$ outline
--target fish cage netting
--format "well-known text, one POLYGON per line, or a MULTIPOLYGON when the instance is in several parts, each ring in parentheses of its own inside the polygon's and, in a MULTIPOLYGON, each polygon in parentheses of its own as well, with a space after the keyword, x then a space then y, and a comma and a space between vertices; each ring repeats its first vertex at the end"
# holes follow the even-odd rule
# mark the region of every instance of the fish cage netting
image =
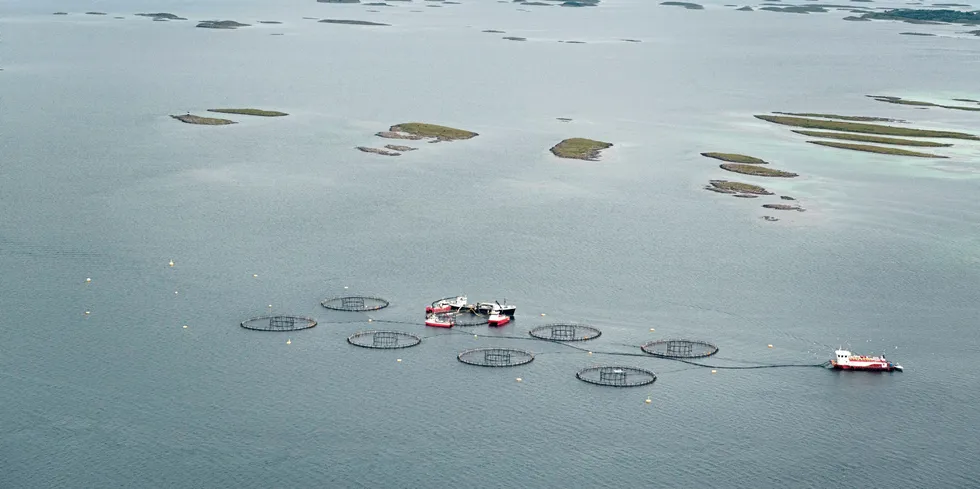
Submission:
POLYGON ((534 355, 529 351, 519 349, 507 348, 494 348, 481 348, 466 350, 458 354, 457 358, 460 362, 472 365, 487 367, 507 367, 523 365, 529 363, 534 359, 534 355))
POLYGON ((353 334, 347 338, 348 343, 355 346, 367 348, 380 349, 396 349, 412 347, 421 343, 422 338, 416 335, 404 332, 394 331, 370 330, 372 331, 361 331, 353 334))
POLYGON ((585 324, 567 323, 555 323, 537 327, 529 331, 530 335, 535 338, 553 341, 585 341, 594 339, 601 336, 601 331, 594 327, 585 324))
POLYGON ((488 324, 488 317, 481 315, 468 312, 461 312, 453 314, 455 320, 454 325, 458 327, 463 326, 476 326, 488 324))
POLYGON ((345 296, 326 299, 321 301, 321 305, 328 309, 340 311, 357 312, 376 311, 384 308, 391 304, 387 300, 377 297, 355 296, 345 296))
POLYGON ((655 356, 665 358, 701 358, 711 356, 718 352, 718 347, 710 343, 698 340, 678 339, 663 339, 651 341, 641 345, 641 349, 646 353, 655 356))
POLYGON ((657 378, 656 374, 651 371, 634 367, 618 366, 592 366, 584 369, 576 373, 576 377, 580 380, 593 384, 606 386, 623 387, 634 387, 646 385, 653 383, 657 378))
POLYGON ((262 331, 296 331, 311 328, 317 325, 316 320, 306 317, 283 315, 277 315, 275 316, 264 316, 251 318, 241 322, 240 326, 246 329, 262 331))

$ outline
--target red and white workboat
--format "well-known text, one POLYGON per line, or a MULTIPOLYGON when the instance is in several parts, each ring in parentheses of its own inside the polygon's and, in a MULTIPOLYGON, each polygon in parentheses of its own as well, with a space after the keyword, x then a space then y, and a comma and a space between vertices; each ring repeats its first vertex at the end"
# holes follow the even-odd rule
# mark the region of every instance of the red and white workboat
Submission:
POLYGON ((492 312, 488 319, 488 325, 496 327, 502 326, 507 324, 511 321, 511 317, 502 311, 499 310, 492 312))
POLYGON ((436 314, 431 314, 426 317, 425 326, 433 327, 452 328, 455 324, 455 319, 454 315, 445 313, 440 313, 436 314))
POLYGON ((831 359, 830 364, 834 369, 851 370, 884 371, 888 372, 895 371, 903 371, 903 366, 887 361, 884 355, 878 356, 853 355, 849 350, 837 349, 833 358, 831 359))

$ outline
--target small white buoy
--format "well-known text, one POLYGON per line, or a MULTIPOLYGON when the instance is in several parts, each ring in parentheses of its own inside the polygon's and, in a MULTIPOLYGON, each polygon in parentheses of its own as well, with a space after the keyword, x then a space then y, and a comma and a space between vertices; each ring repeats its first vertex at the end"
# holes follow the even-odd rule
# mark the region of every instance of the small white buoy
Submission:
POLYGON ((522 378, 519 377, 517 378, 516 379, 517 382, 522 382, 522 378))
POLYGON ((400 359, 395 360, 398 362, 402 362, 402 359, 398 358, 400 359))
POLYGON ((258 276, 257 274, 253 274, 253 278, 257 278, 258 276))
POLYGON ((291 344, 291 339, 287 339, 287 340, 286 344, 289 345, 291 344))
POLYGON ((86 278, 86 283, 89 283, 93 280, 90 278, 86 278))
POLYGON ((183 325, 183 329, 187 329, 188 327, 188 325, 183 325))
POLYGON ((653 332, 655 331, 655 328, 650 328, 650 331, 653 332))
POLYGON ((369 318, 368 321, 369 322, 373 322, 373 319, 369 318))
POLYGON ((345 286, 344 289, 348 289, 348 286, 345 286))
POLYGON ((652 399, 651 398, 647 398, 645 401, 646 404, 650 404, 652 403, 652 399))
POLYGON ((169 262, 169 266, 172 267, 174 267, 174 261, 171 259, 169 262))
POLYGON ((478 338, 478 335, 474 334, 474 338, 478 338))
POLYGON ((86 315, 90 315, 90 311, 85 311, 84 314, 86 315))
POLYGON ((541 313, 541 316, 546 316, 546 314, 545 313, 541 313))
POLYGON ((175 291, 175 295, 178 295, 180 293, 177 291, 175 291))
POLYGON ((592 355, 593 353, 592 351, 588 351, 588 355, 592 355))
POLYGON ((771 344, 766 345, 769 347, 767 348, 771 348, 769 349, 773 348, 773 345, 771 344))
POLYGON ((712 375, 713 374, 717 373, 717 370, 713 370, 715 369, 711 370, 712 375))

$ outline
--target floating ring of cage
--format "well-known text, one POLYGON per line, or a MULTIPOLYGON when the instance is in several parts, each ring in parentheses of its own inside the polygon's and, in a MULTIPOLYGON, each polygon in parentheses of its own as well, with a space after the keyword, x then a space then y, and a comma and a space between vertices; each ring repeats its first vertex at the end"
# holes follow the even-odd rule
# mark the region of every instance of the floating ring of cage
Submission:
POLYGON ((252 330, 265 331, 296 331, 311 328, 317 325, 317 321, 309 317, 305 317, 282 315, 264 316, 251 318, 241 322, 241 327, 252 330))
POLYGON ((646 385, 653 383, 657 378, 654 372, 634 367, 618 366, 592 366, 584 369, 576 373, 576 377, 582 381, 598 385, 621 387, 634 387, 646 385))
POLYGON ((386 307, 390 304, 387 300, 377 297, 355 296, 345 296, 332 298, 321 301, 321 305, 325 308, 340 311, 359 312, 374 311, 382 309, 386 307))
POLYGON ((348 343, 355 346, 367 348, 382 349, 396 349, 412 347, 421 343, 422 339, 418 336, 410 333, 394 331, 371 330, 357 332, 347 338, 348 343))
POLYGON ((699 358, 711 356, 718 352, 718 347, 710 343, 698 340, 676 339, 664 339, 651 341, 641 345, 641 349, 648 354, 664 358, 699 358))
POLYGON ((511 348, 481 348, 466 350, 459 353, 456 358, 461 362, 472 365, 488 367, 509 367, 523 365, 529 363, 534 360, 534 355, 529 351, 511 348))
POLYGON ((555 323, 537 327, 528 332, 532 337, 551 341, 582 341, 591 340, 597 338, 601 335, 601 331, 594 327, 588 325, 571 323, 555 323))

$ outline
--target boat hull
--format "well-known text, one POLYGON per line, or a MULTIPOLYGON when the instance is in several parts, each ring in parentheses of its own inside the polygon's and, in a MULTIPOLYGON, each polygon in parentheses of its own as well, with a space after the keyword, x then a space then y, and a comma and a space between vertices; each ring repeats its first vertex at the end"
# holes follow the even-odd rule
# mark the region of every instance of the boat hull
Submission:
POLYGON ((498 327, 508 324, 512 319, 508 316, 504 316, 500 318, 488 321, 489 326, 498 327))
POLYGON ((424 324, 428 327, 451 328, 453 325, 453 323, 449 323, 433 321, 429 321, 427 320, 424 324))
POLYGON ((879 364, 869 365, 840 365, 833 362, 831 363, 832 369, 841 370, 874 371, 883 372, 902 371, 903 367, 892 364, 887 364, 883 365, 879 364))

